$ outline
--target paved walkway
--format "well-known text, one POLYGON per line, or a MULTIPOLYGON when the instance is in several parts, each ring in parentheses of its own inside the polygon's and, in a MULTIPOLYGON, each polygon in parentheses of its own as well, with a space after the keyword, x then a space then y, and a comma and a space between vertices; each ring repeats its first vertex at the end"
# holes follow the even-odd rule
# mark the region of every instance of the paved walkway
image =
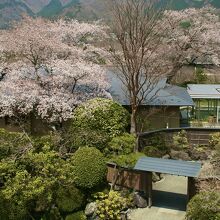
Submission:
POLYGON ((153 207, 149 208, 139 209, 136 210, 131 213, 131 219, 134 220, 184 220, 185 218, 186 201, 187 185, 187 178, 183 177, 174 176, 166 175, 164 179, 161 181, 153 185, 154 192, 153 193, 153 207))

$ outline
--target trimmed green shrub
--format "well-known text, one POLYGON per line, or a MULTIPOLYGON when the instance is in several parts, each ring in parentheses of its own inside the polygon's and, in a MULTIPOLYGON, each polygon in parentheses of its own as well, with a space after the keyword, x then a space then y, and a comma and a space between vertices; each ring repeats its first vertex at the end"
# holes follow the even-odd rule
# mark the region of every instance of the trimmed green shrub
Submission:
POLYGON ((165 154, 166 154, 166 151, 162 151, 157 148, 158 147, 152 146, 146 146, 142 151, 146 156, 151 157, 156 157, 160 158, 161 157, 165 154))
POLYGON ((120 136, 114 137, 109 143, 107 148, 105 148, 105 152, 107 155, 111 154, 115 155, 128 154, 132 153, 134 148, 136 139, 134 135, 132 134, 126 133, 120 136))
POLYGON ((37 137, 31 137, 33 136, 27 137, 24 133, 18 132, 10 132, 6 130, 2 129, 0 129, 0 159, 2 159, 14 154, 18 153, 28 146, 32 144, 36 152, 40 151, 44 148, 50 149, 54 149, 58 144, 60 140, 60 139, 59 135, 54 135, 56 134, 37 137))
POLYGON ((104 180, 106 173, 106 162, 104 157, 102 153, 97 149, 93 147, 82 147, 76 151, 70 160, 73 166, 73 173, 75 178, 74 181, 77 186, 84 188, 92 188, 102 183, 104 180))
POLYGON ((218 145, 220 144, 220 133, 218 132, 210 135, 209 143, 210 147, 214 148, 218 145))
POLYGON ((156 147, 157 149, 161 151, 165 151, 169 150, 167 145, 166 144, 166 138, 165 134, 161 133, 160 133, 156 135, 154 135, 152 136, 147 138, 147 145, 150 146, 156 147))
POLYGON ((78 210, 83 206, 84 202, 84 195, 80 190, 73 186, 70 186, 66 187, 60 187, 57 193, 56 203, 61 212, 72 212, 78 210))
POLYGON ((220 218, 220 193, 218 192, 201 192, 192 198, 187 207, 187 214, 186 216, 188 220, 219 220, 220 218))
POLYGON ((71 126, 67 131, 63 132, 63 135, 64 145, 69 152, 74 152, 80 147, 88 146, 89 147, 95 147, 98 149, 102 150, 106 147, 108 143, 111 139, 108 134, 104 133, 103 131, 97 130, 91 130, 89 127, 85 128, 81 128, 73 126, 71 126))
POLYGON ((123 132, 125 132, 127 127, 129 124, 129 114, 126 109, 117 103, 111 100, 107 99, 100 98, 96 98, 91 100, 80 106, 75 110, 75 118, 74 122, 76 126, 81 127, 88 127, 93 130, 100 130, 104 132, 104 133, 108 133, 110 137, 113 137, 119 135, 123 132))
POLYGON ((76 149, 79 146, 94 146, 98 148, 98 149, 102 149, 106 147, 107 143, 114 137, 123 134, 129 126, 130 116, 128 112, 125 108, 113 101, 108 99, 96 98, 97 99, 92 99, 76 108, 74 112, 74 117, 69 127, 68 132, 63 135, 66 140, 68 145, 76 149))
POLYGON ((173 136, 173 143, 175 147, 180 148, 188 148, 189 146, 187 135, 186 131, 185 130, 181 130, 181 131, 177 133, 177 134, 173 136))
POLYGON ((140 157, 146 156, 142 153, 130 153, 132 154, 123 155, 119 155, 114 157, 110 159, 110 162, 116 163, 117 165, 122 167, 133 168, 140 157))
POLYGON ((65 220, 86 220, 87 219, 83 211, 79 211, 79 212, 74 213, 66 216, 65 220))
POLYGON ((166 138, 165 134, 161 133, 152 136, 147 138, 147 142, 145 147, 143 147, 142 151, 146 156, 153 157, 161 157, 166 154, 170 152, 170 145, 169 147, 166 143, 166 138))

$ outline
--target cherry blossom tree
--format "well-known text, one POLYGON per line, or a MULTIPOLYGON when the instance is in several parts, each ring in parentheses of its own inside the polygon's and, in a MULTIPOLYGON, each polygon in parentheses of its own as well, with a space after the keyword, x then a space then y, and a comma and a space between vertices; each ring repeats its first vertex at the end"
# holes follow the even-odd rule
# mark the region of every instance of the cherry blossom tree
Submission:
POLYGON ((72 117, 74 108, 81 103, 94 97, 110 97, 106 90, 108 84, 106 79, 105 70, 100 64, 100 59, 104 54, 103 49, 93 46, 105 36, 105 27, 97 23, 89 24, 71 20, 67 21, 63 20, 51 21, 40 18, 35 18, 25 17, 20 23, 15 23, 13 27, 9 30, 2 30, 0 33, 0 58, 1 62, 0 87, 0 117, 9 116, 34 114, 42 119, 50 121, 64 121, 72 117))
POLYGON ((214 65, 220 65, 220 23, 218 11, 215 8, 205 7, 200 9, 191 8, 180 11, 174 11, 168 10, 164 12, 164 16, 162 21, 162 25, 166 30, 164 38, 166 49, 167 56, 166 56, 170 63, 171 67, 168 72, 168 79, 170 82, 183 65, 201 63, 210 63, 214 65))

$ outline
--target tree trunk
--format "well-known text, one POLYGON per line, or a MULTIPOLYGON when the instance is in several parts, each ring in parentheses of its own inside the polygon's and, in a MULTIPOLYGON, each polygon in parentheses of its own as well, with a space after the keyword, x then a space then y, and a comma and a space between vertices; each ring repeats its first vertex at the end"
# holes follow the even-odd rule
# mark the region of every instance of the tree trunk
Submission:
POLYGON ((132 108, 131 118, 131 122, 130 133, 132 134, 136 134, 137 132, 137 127, 136 114, 136 110, 133 110, 132 108))
POLYGON ((130 133, 135 135, 136 139, 134 147, 134 152, 138 152, 139 146, 139 138, 137 132, 138 132, 137 129, 137 109, 135 108, 132 109, 131 118, 131 124, 130 133))

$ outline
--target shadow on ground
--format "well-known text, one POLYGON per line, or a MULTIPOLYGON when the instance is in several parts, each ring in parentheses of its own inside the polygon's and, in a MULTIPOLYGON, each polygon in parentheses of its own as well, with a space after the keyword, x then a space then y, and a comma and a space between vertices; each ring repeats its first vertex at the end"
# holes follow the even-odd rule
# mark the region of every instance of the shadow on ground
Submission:
POLYGON ((185 215, 187 196, 186 197, 187 191, 187 178, 185 177, 173 176, 169 175, 165 175, 163 180, 153 184, 153 205, 151 208, 137 209, 132 211, 131 216, 131 220, 185 220, 185 215))
POLYGON ((157 190, 153 190, 153 206, 160 208, 172 209, 174 210, 185 211, 186 209, 187 200, 187 196, 185 194, 181 194, 172 192, 161 191, 157 190))

